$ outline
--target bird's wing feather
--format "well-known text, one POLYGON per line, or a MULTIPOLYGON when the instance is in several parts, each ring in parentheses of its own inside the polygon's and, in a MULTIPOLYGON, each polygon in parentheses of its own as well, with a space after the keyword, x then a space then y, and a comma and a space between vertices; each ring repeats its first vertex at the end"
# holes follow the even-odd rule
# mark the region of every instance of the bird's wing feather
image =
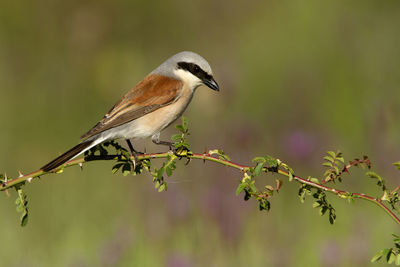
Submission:
POLYGON ((146 77, 126 94, 120 101, 116 103, 106 115, 90 130, 85 134, 81 136, 82 140, 98 134, 104 131, 121 125, 136 119, 167 105, 173 103, 180 95, 183 85, 181 81, 171 78, 153 74, 146 77))

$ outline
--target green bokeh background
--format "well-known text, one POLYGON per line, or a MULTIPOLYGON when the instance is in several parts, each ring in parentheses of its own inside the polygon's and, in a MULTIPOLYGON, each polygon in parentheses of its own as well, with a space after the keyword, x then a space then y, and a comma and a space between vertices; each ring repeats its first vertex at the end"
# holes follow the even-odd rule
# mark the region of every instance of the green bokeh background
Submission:
MULTIPOLYGON (((154 1, 21 1, 1 0, 0 8, 0 172, 15 177, 18 170, 29 173, 77 143, 80 135, 93 126, 122 95, 165 59, 179 51, 192 50, 209 60, 221 89, 218 93, 201 86, 185 114, 190 122, 192 150, 201 152, 205 149, 222 148, 235 161, 248 164, 254 156, 269 154, 284 160, 302 176, 318 176, 323 170, 321 163, 325 151, 340 149, 348 159, 369 155, 377 172, 386 177, 389 186, 400 185, 398 173, 390 164, 399 159, 400 113, 400 1, 297 1, 154 1)), ((111 162, 89 163, 80 171, 78 167, 67 169, 63 175, 46 176, 26 187, 31 215, 27 228, 19 227, 13 197, 0 194, 0 266, 368 266, 374 252, 391 245, 391 232, 398 232, 398 226, 381 210, 369 203, 358 201, 351 205, 331 197, 338 214, 337 224, 332 226, 311 207, 311 200, 302 205, 297 198, 297 184, 285 181, 281 192, 272 199, 272 209, 269 213, 259 212, 255 201, 245 202, 234 194, 241 173, 215 164, 195 161, 184 167, 182 163, 172 176, 168 192, 156 193, 149 175, 126 177, 111 174, 111 162)), ((358 192, 379 194, 373 182, 365 178, 358 169, 342 186, 358 192)), ((139 150, 161 151, 147 140, 135 142, 139 150)), ((174 132, 171 127, 161 135, 166 139, 174 132)), ((262 181, 275 181, 269 176, 262 181)))

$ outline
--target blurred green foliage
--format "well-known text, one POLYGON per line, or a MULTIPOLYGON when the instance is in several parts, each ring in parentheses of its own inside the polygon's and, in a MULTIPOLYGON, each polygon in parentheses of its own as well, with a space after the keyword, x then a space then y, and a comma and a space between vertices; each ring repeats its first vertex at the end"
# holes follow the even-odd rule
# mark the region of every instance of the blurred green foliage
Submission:
MULTIPOLYGON (((321 159, 325 151, 340 149, 350 158, 367 154, 379 172, 391 186, 399 184, 398 173, 390 164, 400 159, 399 147, 400 125, 400 74, 400 3, 394 0, 376 1, 231 1, 20 1, 2 0, 0 4, 0 91, 1 97, 0 172, 13 176, 34 170, 76 143, 80 135, 90 128, 125 92, 165 59, 181 50, 192 50, 204 56, 210 63, 222 90, 218 94, 204 87, 200 88, 185 115, 191 120, 190 144, 193 152, 220 147, 238 162, 249 163, 253 156, 269 154, 282 159, 299 172, 308 175, 321 172, 321 159)), ((112 176, 110 163, 89 164, 84 170, 69 169, 63 175, 46 178, 27 187, 31 215, 28 227, 19 228, 14 205, 4 193, 0 195, 1 266, 314 266, 368 266, 372 254, 391 243, 391 233, 399 229, 379 208, 358 201, 352 206, 333 200, 338 218, 334 226, 297 200, 295 187, 286 186, 273 200, 273 207, 269 213, 263 213, 234 195, 240 175, 230 169, 194 161, 185 168, 178 168, 170 179, 168 192, 156 193, 150 176, 112 176)), ((373 183, 361 176, 344 182, 355 191, 377 193, 373 183)), ((160 151, 159 147, 141 141, 135 142, 139 150, 160 151)), ((163 137, 171 136, 170 130, 163 137)))

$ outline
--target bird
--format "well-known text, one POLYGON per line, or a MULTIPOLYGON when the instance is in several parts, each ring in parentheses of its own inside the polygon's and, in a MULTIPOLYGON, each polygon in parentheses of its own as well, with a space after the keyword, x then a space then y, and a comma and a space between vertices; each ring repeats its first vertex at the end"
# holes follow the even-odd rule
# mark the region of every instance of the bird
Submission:
POLYGON ((81 142, 69 150, 43 166, 40 170, 47 172, 54 170, 62 165, 93 147, 103 142, 118 139, 125 139, 129 147, 131 154, 135 155, 136 151, 131 144, 130 139, 141 139, 151 137, 152 142, 156 144, 167 145, 171 146, 172 143, 160 140, 160 132, 171 124, 182 115, 191 101, 196 90, 200 85, 205 85, 215 91, 219 91, 219 86, 213 77, 213 73, 209 63, 202 57, 195 52, 183 51, 172 56, 151 72, 125 94, 104 116, 98 123, 81 137, 81 142))

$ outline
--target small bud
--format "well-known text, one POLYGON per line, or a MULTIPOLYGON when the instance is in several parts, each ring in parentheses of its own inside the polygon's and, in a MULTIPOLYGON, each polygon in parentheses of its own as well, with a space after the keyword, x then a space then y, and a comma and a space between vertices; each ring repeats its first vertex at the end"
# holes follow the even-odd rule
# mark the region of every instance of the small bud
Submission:
POLYGON ((30 178, 27 178, 27 180, 30 184, 33 178, 32 177, 28 177, 30 178))
POLYGON ((18 177, 23 177, 24 175, 20 172, 22 171, 18 171, 19 175, 18 177))

